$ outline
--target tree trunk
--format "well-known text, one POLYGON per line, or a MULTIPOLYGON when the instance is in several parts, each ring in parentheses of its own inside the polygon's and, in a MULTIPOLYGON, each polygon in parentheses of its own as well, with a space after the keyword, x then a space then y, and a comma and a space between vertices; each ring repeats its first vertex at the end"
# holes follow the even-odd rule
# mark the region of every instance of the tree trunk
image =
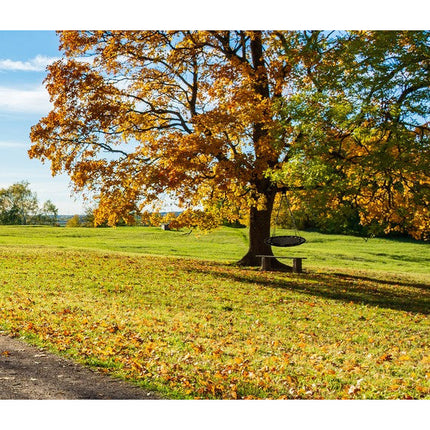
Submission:
MULTIPOLYGON (((270 237, 271 221, 271 216, 274 202, 277 191, 268 179, 256 179, 260 176, 256 172, 254 184, 258 193, 266 196, 266 208, 263 210, 259 210, 255 207, 251 207, 250 212, 249 241, 249 249, 247 254, 237 263, 242 266, 257 266, 261 264, 261 258, 256 255, 273 255, 271 246, 263 242, 270 237)), ((268 73, 265 67, 262 37, 261 31, 254 31, 250 40, 252 63, 254 72, 253 79, 253 86, 256 93, 263 99, 270 100, 269 82, 268 73)), ((256 160, 260 158, 267 161, 267 168, 272 167, 278 162, 277 157, 268 158, 266 151, 260 144, 268 138, 268 132, 263 122, 258 122, 253 125, 253 140, 256 160)), ((292 268, 280 262, 276 259, 272 259, 272 269, 277 270, 292 271, 292 268)))
MULTIPOLYGON (((259 210, 255 207, 251 207, 250 212, 249 239, 249 247, 248 251, 237 264, 241 266, 261 266, 261 258, 256 255, 273 255, 271 246, 266 244, 265 240, 270 237, 271 223, 271 216, 276 192, 273 192, 266 196, 267 198, 266 208, 263 210, 259 210)), ((292 267, 286 265, 274 258, 271 263, 273 270, 292 271, 292 267)))

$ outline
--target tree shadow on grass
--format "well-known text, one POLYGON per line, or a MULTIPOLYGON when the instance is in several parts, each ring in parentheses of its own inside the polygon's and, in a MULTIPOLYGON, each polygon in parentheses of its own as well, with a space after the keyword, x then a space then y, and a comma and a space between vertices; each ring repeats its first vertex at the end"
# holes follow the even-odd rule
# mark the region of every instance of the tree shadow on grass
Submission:
POLYGON ((372 278, 368 276, 354 275, 343 273, 331 273, 330 276, 338 277, 345 280, 349 278, 353 281, 360 281, 377 282, 378 284, 392 286, 408 287, 410 288, 428 290, 430 293, 430 284, 423 283, 419 282, 399 280, 387 280, 375 278, 372 278))
MULTIPOLYGON (((378 307, 417 313, 430 314, 430 285, 419 283, 405 282, 393 280, 393 281, 384 280, 368 277, 345 274, 310 273, 305 275, 308 279, 319 282, 304 287, 305 293, 332 299, 369 305, 378 307)), ((292 287, 296 290, 298 287, 292 287)))
POLYGON ((317 297, 350 303, 350 302, 390 309, 423 314, 430 314, 430 285, 422 283, 382 280, 374 278, 347 274, 339 274, 310 272, 299 274, 282 274, 271 272, 260 272, 252 270, 231 268, 230 270, 212 265, 203 270, 212 276, 235 281, 261 285, 272 288, 278 288, 317 297))

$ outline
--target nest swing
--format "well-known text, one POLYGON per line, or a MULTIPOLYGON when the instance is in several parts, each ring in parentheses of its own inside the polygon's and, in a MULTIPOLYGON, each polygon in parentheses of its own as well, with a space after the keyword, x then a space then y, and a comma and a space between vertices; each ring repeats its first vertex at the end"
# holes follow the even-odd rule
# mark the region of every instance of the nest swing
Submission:
POLYGON ((282 235, 276 236, 274 231, 272 235, 268 238, 264 240, 267 245, 281 247, 288 247, 297 246, 302 244, 306 242, 306 239, 298 235, 298 233, 294 217, 289 204, 285 189, 282 193, 275 221, 275 229, 277 223, 280 211, 282 204, 282 200, 285 199, 287 206, 288 211, 290 215, 292 222, 296 235, 282 235))

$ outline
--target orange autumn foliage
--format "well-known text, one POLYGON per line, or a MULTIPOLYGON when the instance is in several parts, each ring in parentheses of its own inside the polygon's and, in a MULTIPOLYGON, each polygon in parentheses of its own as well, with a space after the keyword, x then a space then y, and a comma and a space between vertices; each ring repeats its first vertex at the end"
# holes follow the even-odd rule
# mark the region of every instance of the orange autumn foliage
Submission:
POLYGON ((281 145, 273 145, 273 132, 279 125, 272 106, 287 84, 285 62, 279 59, 277 39, 272 32, 248 31, 66 31, 59 33, 64 58, 49 66, 46 83, 53 105, 52 111, 32 128, 30 156, 50 161, 53 175, 64 171, 69 174, 77 191, 85 191, 99 203, 94 217, 97 224, 106 221, 113 226, 121 219, 130 220, 131 214, 145 210, 169 195, 185 210, 182 220, 194 224, 199 220, 206 227, 215 225, 223 218, 238 220, 253 211, 256 227, 252 230, 261 232, 261 236, 252 247, 250 258, 256 263, 255 254, 272 252, 262 239, 270 234, 270 216, 276 188, 263 172, 280 163, 281 145), (191 209, 197 209, 193 216, 187 215, 191 209))

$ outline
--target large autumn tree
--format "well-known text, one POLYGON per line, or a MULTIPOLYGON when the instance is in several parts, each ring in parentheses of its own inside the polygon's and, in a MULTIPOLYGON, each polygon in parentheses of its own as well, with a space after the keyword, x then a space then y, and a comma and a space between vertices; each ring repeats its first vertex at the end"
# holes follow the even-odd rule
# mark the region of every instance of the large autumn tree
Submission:
POLYGON ((279 164, 282 148, 277 143, 275 133, 278 124, 272 111, 273 100, 282 96, 288 82, 289 67, 280 58, 273 33, 256 31, 170 31, 69 31, 59 33, 64 58, 50 66, 46 84, 54 106, 53 110, 32 129, 31 138, 34 144, 30 151, 30 156, 50 160, 53 174, 66 170, 78 190, 87 189, 97 196, 99 206, 96 212, 96 221, 107 221, 112 224, 151 203, 169 195, 185 208, 204 208, 205 223, 208 217, 234 219, 249 210, 250 248, 242 264, 258 264, 257 254, 270 254, 272 249, 263 242, 270 235, 270 218, 277 188, 264 173, 279 164))
MULTIPOLYGON (((312 147, 312 136, 316 136, 309 122, 313 112, 320 114, 324 109, 313 109, 318 86, 331 84, 324 76, 333 66, 340 80, 342 64, 355 61, 362 54, 344 49, 331 49, 322 33, 258 31, 68 31, 59 33, 64 58, 49 67, 46 83, 53 105, 53 110, 32 129, 30 156, 50 161, 53 174, 65 171, 69 174, 77 190, 86 190, 97 198, 96 222, 108 221, 111 225, 161 199, 172 198, 185 208, 184 221, 190 209, 203 209, 197 218, 207 226, 221 218, 234 220, 248 213, 250 237, 249 250, 239 263, 247 265, 258 264, 257 254, 271 254, 271 248, 263 242, 270 234, 271 213, 280 185, 303 190, 303 185, 288 180, 289 171, 305 158, 318 160, 325 153, 321 146, 313 153, 304 149, 312 147), (303 108, 308 93, 312 102, 303 108), (300 146, 305 134, 308 147, 300 146), (304 113, 302 126, 299 116, 304 113)), ((333 86, 324 95, 342 95, 341 85, 333 86)), ((333 146, 345 138, 336 136, 328 142, 333 146)), ((353 90, 355 82, 351 79, 344 82, 353 90)), ((345 174, 333 168, 330 175, 345 174)), ((423 125, 422 136, 427 135, 428 129, 423 125)), ((196 216, 189 216, 190 222, 196 223, 196 216)), ((315 189, 321 189, 322 183, 315 183, 315 189)), ((383 44, 378 44, 380 51, 384 52, 383 44)))

